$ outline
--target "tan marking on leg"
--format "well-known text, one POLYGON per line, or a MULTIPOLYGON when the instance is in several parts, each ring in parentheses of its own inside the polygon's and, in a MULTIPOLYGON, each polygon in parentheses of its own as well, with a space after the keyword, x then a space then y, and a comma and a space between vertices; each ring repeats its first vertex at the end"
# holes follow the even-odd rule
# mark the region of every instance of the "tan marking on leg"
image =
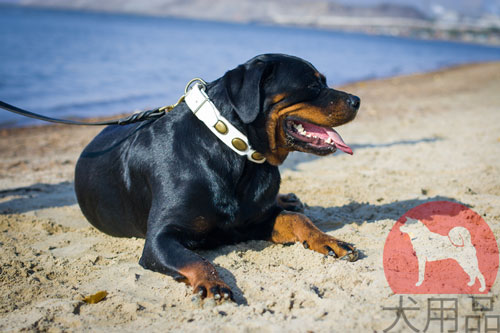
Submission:
POLYGON ((277 243, 285 243, 298 242, 302 243, 306 242, 308 247, 312 250, 327 255, 329 254, 330 249, 334 251, 337 257, 342 257, 355 250, 352 246, 329 235, 324 233, 315 226, 305 215, 298 213, 282 212, 276 219, 270 241, 277 243))
POLYGON ((224 296, 222 288, 224 288, 228 290, 230 294, 229 296, 232 297, 230 288, 225 282, 221 280, 217 272, 213 266, 209 262, 205 261, 200 261, 191 264, 179 269, 179 273, 186 277, 189 283, 193 288, 193 293, 198 293, 201 287, 204 288, 204 296, 209 297, 214 297, 214 288, 216 289, 216 293, 219 293, 220 296, 224 296))
POLYGON ((206 218, 202 216, 199 216, 194 219, 192 225, 191 223, 191 227, 195 232, 200 233, 205 233, 212 229, 212 225, 206 218))

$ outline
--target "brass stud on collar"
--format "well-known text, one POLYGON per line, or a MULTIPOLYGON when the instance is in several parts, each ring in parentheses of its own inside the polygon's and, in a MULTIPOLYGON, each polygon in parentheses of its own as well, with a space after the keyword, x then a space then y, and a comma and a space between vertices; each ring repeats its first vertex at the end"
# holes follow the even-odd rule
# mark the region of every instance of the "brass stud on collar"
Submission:
POLYGON ((242 139, 238 138, 234 138, 231 142, 234 147, 238 150, 240 151, 244 151, 246 150, 248 146, 247 145, 242 139))
POLYGON ((228 132, 228 128, 226 124, 223 122, 219 120, 214 126, 217 131, 222 134, 226 134, 228 132))
POLYGON ((261 153, 257 152, 254 152, 251 156, 253 159, 258 161, 264 159, 264 157, 261 153))

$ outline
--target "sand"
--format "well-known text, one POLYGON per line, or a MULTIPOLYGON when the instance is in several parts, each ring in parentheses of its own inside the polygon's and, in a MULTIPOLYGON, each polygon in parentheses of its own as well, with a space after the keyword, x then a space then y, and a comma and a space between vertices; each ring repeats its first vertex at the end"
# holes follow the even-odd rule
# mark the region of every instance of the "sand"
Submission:
MULTIPOLYGON (((385 278, 382 258, 385 239, 396 220, 409 209, 428 201, 451 200, 466 204, 483 217, 499 240, 500 233, 500 63, 486 63, 449 69, 433 73, 362 82, 340 88, 362 97, 362 107, 356 120, 338 129, 345 141, 355 149, 354 157, 340 153, 322 158, 291 157, 307 162, 287 164, 289 168, 282 170, 282 192, 295 192, 307 206, 305 213, 325 232, 353 243, 363 252, 358 262, 339 261, 305 249, 299 244, 289 246, 277 245, 264 241, 252 241, 200 253, 214 263, 223 279, 230 285, 235 293, 236 302, 216 305, 212 302, 193 301, 191 288, 166 276, 142 269, 138 263, 144 241, 140 239, 121 239, 108 236, 90 226, 80 212, 73 191, 73 170, 79 153, 99 130, 93 127, 45 126, 0 131, 0 331, 81 331, 104 332, 114 331, 261 332, 374 332, 388 328, 396 318, 396 313, 381 308, 397 306, 400 295, 394 295, 385 278), (107 298, 96 304, 83 303, 82 298, 102 290, 107 291, 107 298)), ((405 302, 423 309, 407 313, 408 321, 422 331, 426 324, 428 295, 410 295, 416 304, 404 297, 405 302)), ((458 330, 465 331, 465 315, 471 313, 471 298, 466 295, 452 295, 458 299, 459 313, 458 330)), ((491 314, 500 315, 499 301, 500 287, 497 280, 489 293, 498 304, 491 314)), ((391 331, 405 332, 409 329, 402 319, 391 331)), ((431 323, 428 332, 439 332, 439 323, 431 323)))

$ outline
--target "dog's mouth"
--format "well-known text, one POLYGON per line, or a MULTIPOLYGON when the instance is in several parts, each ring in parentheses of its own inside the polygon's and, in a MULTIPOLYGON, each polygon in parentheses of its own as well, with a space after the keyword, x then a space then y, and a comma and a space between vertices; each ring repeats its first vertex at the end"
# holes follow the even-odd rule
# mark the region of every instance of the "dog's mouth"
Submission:
POLYGON ((320 126, 301 119, 289 117, 285 119, 285 132, 289 140, 294 146, 298 146, 299 150, 305 150, 316 154, 323 155, 335 152, 338 149, 348 154, 352 155, 353 153, 352 149, 345 143, 337 131, 330 127, 320 126))

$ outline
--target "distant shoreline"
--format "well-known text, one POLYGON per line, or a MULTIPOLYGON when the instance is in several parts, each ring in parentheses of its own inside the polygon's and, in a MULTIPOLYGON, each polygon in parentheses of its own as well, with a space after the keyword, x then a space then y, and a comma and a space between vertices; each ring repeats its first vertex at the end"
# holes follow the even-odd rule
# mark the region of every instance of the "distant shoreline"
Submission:
POLYGON ((400 37, 421 40, 431 40, 457 42, 472 44, 492 46, 500 46, 500 28, 483 28, 475 26, 435 22, 419 18, 336 16, 324 16, 280 15, 269 18, 231 18, 227 16, 220 17, 162 12, 112 9, 88 7, 79 7, 70 3, 56 4, 47 4, 37 3, 21 4, 0 4, 1 6, 67 11, 140 16, 147 17, 172 18, 212 22, 221 22, 239 24, 254 24, 268 26, 311 28, 329 31, 360 33, 368 35, 400 37))

